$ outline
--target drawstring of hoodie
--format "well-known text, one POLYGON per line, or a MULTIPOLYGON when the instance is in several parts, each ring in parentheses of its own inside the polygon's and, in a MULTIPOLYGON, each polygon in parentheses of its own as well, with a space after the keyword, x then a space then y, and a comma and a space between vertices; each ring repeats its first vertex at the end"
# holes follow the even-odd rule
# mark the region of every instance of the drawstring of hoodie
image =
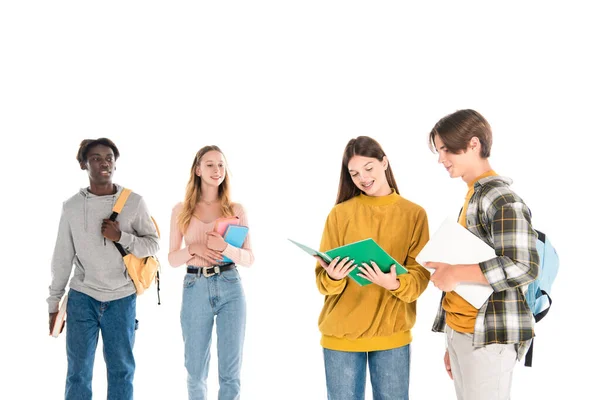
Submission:
MULTIPOLYGON (((87 204, 90 198, 89 193, 87 188, 83 189, 81 189, 81 193, 84 197, 84 231, 87 232, 88 230, 88 223, 87 208, 88 208, 87 204)), ((112 206, 113 208, 116 202, 117 196, 119 189, 120 189, 118 185, 114 185, 117 187, 117 193, 113 194, 112 206)), ((106 245, 106 239, 107 238, 103 237, 103 243, 105 247, 106 245)))

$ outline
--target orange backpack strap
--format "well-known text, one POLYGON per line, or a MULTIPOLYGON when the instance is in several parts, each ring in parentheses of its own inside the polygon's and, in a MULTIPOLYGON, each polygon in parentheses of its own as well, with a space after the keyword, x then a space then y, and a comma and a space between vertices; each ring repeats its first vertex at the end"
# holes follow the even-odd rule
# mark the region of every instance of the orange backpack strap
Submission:
MULTIPOLYGON (((112 210, 113 211, 110 217, 110 220, 115 221, 118 216, 122 210, 127 200, 132 192, 131 189, 123 188, 112 210)), ((120 252, 123 257, 127 253, 123 250, 121 244, 115 243, 120 252)), ((160 239, 160 231, 156 222, 152 216, 151 218, 153 223, 160 239)))
POLYGON ((155 227, 159 238, 160 238, 160 231, 156 222, 154 218, 151 215, 151 219, 154 224, 155 227))
MULTIPOLYGON (((113 214, 110 219, 112 220, 116 220, 116 218, 121 212, 128 198, 132 192, 131 189, 123 188, 113 208, 113 214)), ((157 231, 158 235, 160 239, 160 231, 156 222, 154 218, 151 216, 152 221, 157 231)))
MULTIPOLYGON (((109 218, 112 221, 116 221, 119 214, 122 210, 128 198, 131 193, 131 189, 123 188, 113 208, 113 212, 109 218)), ((124 257, 128 254, 126 252, 120 244, 116 242, 113 242, 118 250, 122 257, 124 257)))
POLYGON ((128 198, 131 193, 131 189, 123 188, 113 208, 113 213, 115 213, 119 214, 124 206, 128 198))

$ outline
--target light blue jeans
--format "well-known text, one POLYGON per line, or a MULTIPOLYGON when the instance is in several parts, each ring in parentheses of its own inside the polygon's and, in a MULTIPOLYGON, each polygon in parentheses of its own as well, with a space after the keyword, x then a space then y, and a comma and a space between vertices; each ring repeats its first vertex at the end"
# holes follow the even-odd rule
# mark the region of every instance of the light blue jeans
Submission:
POLYGON ((389 350, 366 352, 349 352, 324 349, 324 355, 328 400, 361 400, 365 399, 366 371, 368 363, 373 394, 373 400, 407 400, 409 395, 410 349, 410 344, 405 346, 389 350))
POLYGON ((240 378, 246 318, 246 301, 240 277, 236 268, 208 277, 187 273, 184 279, 181 321, 185 351, 185 364, 188 374, 187 383, 189 400, 207 400, 207 382, 213 326, 216 316, 217 343, 219 378, 219 400, 234 400, 240 398, 240 378))
POLYGON ((85 400, 92 399, 92 378, 94 361, 99 334, 102 333, 104 355, 107 371, 108 384, 107 395, 108 400, 133 400, 133 382, 135 367, 133 348, 137 325, 136 314, 136 294, 117 300, 105 302, 101 302, 85 294, 71 289, 68 296, 66 332, 66 340, 68 367, 65 392, 65 400, 85 400))

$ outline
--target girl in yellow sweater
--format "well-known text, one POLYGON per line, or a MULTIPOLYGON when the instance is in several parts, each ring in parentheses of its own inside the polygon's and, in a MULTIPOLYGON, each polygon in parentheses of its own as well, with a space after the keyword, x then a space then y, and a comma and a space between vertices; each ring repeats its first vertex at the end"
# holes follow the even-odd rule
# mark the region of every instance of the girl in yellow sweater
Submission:
POLYGON ((322 336, 328 396, 329 400, 364 400, 367 363, 369 368, 374 399, 408 399, 411 331, 416 318, 416 300, 428 285, 429 273, 415 262, 415 258, 429 239, 427 216, 423 208, 401 197, 388 160, 380 144, 370 137, 361 136, 349 141, 345 148, 336 203, 327 219, 320 247, 322 252, 363 239, 372 238, 396 260, 407 269, 408 273, 396 276, 396 267, 384 274, 376 264, 354 265, 353 260, 335 259, 329 264, 319 258, 316 270, 316 280, 319 291, 325 295, 325 303, 319 319, 319 326, 322 336), (354 268, 359 268, 360 276, 374 283, 362 287, 346 275, 354 268))

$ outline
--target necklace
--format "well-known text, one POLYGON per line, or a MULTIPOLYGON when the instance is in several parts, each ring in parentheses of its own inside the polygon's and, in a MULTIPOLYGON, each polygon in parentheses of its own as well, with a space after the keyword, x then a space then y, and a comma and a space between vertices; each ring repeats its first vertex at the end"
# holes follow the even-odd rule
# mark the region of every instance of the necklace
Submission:
POLYGON ((201 199, 201 202, 208 206, 209 206, 216 202, 217 200, 210 201, 206 201, 201 199))

